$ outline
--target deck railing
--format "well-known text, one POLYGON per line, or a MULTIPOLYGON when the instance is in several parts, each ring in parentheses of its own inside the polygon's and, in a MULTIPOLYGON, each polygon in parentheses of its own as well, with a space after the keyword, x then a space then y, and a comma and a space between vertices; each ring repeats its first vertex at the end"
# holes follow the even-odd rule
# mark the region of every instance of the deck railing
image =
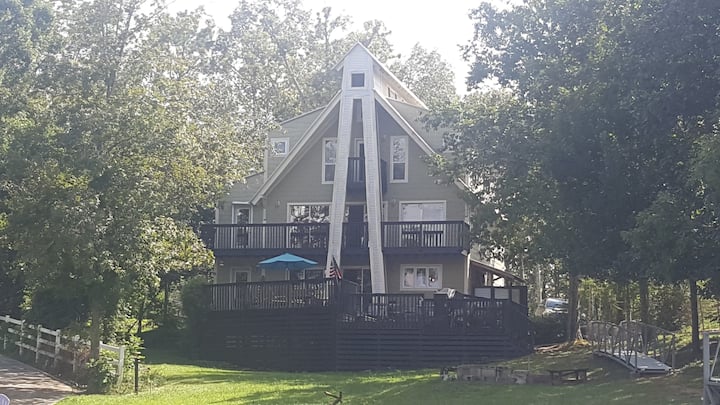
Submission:
POLYGON ((210 310, 216 312, 261 309, 302 308, 327 306, 337 297, 337 286, 335 281, 331 279, 314 279, 310 280, 290 281, 273 281, 208 285, 210 305, 210 310))
MULTIPOLYGON (((348 191, 365 191, 366 185, 366 174, 364 157, 350 157, 348 160, 348 168, 347 187, 348 191)), ((387 162, 381 159, 381 184, 383 192, 387 191, 387 162)))
POLYGON ((383 249, 398 249, 417 248, 415 249, 451 248, 459 250, 466 249, 468 244, 468 236, 469 228, 468 224, 462 221, 424 221, 420 222, 383 222, 383 249))
POLYGON ((202 228, 201 235, 207 247, 216 251, 221 250, 245 250, 250 252, 262 250, 289 250, 306 249, 326 250, 328 242, 329 223, 282 223, 280 224, 223 224, 207 225, 202 228))
MULTIPOLYGON (((205 225, 201 230, 201 235, 207 247, 215 251, 217 255, 250 255, 280 253, 287 251, 294 251, 302 253, 326 253, 328 246, 329 223, 282 223, 280 224, 221 224, 205 225)), ((426 252, 437 251, 460 251, 468 248, 468 237, 469 225, 462 221, 418 221, 414 222, 382 222, 383 249, 387 252, 394 253, 410 252, 422 250, 426 252)), ((343 249, 358 251, 368 251, 368 223, 343 223, 343 249)))

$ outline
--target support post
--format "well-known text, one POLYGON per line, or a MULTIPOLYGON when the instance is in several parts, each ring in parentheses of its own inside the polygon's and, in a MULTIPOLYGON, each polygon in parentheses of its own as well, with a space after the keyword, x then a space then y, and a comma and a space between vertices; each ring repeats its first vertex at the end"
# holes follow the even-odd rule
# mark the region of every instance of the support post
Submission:
POLYGON ((53 367, 57 369, 60 358, 61 346, 61 331, 62 330, 58 329, 55 332, 55 343, 54 350, 53 367))
POLYGON ((36 330, 35 359, 35 363, 38 364, 39 363, 40 355, 40 351, 42 336, 42 326, 38 324, 37 326, 36 324, 36 330))
POLYGON ((79 337, 80 336, 76 335, 72 337, 72 351, 73 355, 72 364, 72 371, 75 375, 79 366, 78 358, 77 347, 79 341, 79 337))
POLYGON ((25 326, 25 322, 26 321, 22 320, 20 325, 19 346, 19 355, 22 356, 24 351, 23 344, 25 329, 24 324, 25 326))
POLYGON ((710 373, 710 352, 709 333, 705 331, 703 333, 703 400, 703 405, 712 405, 711 398, 712 394, 708 385, 711 376, 710 373))
POLYGON ((119 347, 118 364, 118 384, 122 383, 124 367, 125 358, 126 354, 126 349, 124 345, 123 345, 119 347))

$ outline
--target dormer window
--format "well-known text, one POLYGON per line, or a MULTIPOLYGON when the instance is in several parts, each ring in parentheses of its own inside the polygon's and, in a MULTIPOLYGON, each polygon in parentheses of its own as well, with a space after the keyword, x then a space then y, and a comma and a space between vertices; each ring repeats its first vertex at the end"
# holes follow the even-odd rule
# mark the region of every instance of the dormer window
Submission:
POLYGON ((272 156, 277 157, 282 157, 287 156, 289 147, 289 138, 271 138, 270 143, 270 148, 272 156))
POLYGON ((351 76, 351 87, 356 88, 361 88, 365 87, 365 74, 363 73, 352 73, 351 76))

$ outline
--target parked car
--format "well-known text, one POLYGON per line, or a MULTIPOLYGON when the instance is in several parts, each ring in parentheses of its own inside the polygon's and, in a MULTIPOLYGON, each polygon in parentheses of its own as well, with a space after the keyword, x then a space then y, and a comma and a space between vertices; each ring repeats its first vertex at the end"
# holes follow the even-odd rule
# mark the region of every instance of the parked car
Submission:
POLYGON ((546 298, 539 304, 535 312, 535 316, 551 316, 561 314, 568 314, 568 302, 566 299, 556 298, 546 298))

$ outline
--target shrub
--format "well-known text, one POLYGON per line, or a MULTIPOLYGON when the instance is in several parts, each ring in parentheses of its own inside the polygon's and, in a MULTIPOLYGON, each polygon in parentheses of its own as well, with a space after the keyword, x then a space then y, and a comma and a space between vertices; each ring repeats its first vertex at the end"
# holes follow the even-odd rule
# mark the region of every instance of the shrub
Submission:
POLYGON ((117 374, 116 367, 112 364, 113 359, 105 354, 102 353, 98 359, 93 359, 88 362, 86 368, 84 382, 87 384, 87 393, 107 393, 117 381, 117 374))
POLYGON ((558 314, 558 315, 539 317, 532 317, 531 319, 534 336, 534 343, 537 345, 560 343, 566 340, 566 332, 567 314, 558 314))
POLYGON ((185 331, 191 347, 197 347, 203 330, 204 321, 209 313, 210 307, 210 297, 208 289, 204 287, 207 283, 206 277, 196 277, 189 280, 183 287, 181 293, 181 297, 183 312, 185 316, 185 331))

